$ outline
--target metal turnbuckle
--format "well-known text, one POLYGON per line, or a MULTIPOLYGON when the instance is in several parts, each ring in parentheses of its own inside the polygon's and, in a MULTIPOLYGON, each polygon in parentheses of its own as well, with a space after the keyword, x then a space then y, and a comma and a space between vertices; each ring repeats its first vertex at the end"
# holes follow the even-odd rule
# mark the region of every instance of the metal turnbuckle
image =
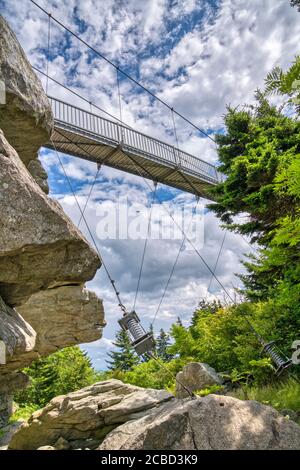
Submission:
POLYGON ((154 339, 152 334, 146 332, 140 323, 140 320, 138 316, 135 311, 130 312, 126 314, 118 321, 122 329, 129 333, 131 338, 131 343, 133 347, 138 355, 142 355, 148 353, 154 349, 155 344, 154 339))
POLYGON ((292 364, 292 360, 287 358, 283 358, 276 350, 275 345, 275 341, 270 341, 272 342, 265 343, 263 346, 262 352, 269 356, 277 367, 276 374, 279 376, 285 369, 289 368, 292 364))

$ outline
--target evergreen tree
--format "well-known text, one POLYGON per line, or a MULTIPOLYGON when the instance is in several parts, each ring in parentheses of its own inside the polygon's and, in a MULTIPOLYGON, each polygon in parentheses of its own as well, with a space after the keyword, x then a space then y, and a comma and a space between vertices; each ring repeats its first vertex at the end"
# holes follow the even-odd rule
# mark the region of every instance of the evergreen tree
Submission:
POLYGON ((24 369, 24 372, 30 377, 31 381, 29 387, 16 393, 14 399, 20 406, 29 405, 45 406, 53 397, 74 391, 91 384, 97 380, 97 376, 86 353, 81 351, 79 347, 76 346, 63 349, 46 357, 33 362, 29 367, 24 369))
POLYGON ((299 12, 300 12, 300 0, 291 0, 291 6, 296 7, 297 7, 299 12))
POLYGON ((127 332, 122 329, 116 332, 116 338, 113 345, 118 349, 108 353, 108 356, 112 359, 106 361, 109 365, 108 369, 112 371, 117 370, 125 372, 131 370, 134 366, 138 364, 139 359, 133 349, 127 332))
POLYGON ((284 116, 281 110, 270 104, 262 93, 256 92, 257 105, 246 111, 229 108, 225 120, 228 133, 217 136, 219 158, 222 164, 220 168, 228 177, 212 190, 218 203, 210 205, 210 209, 216 213, 226 225, 228 229, 242 234, 251 236, 253 241, 257 241, 261 248, 257 256, 252 256, 245 265, 249 274, 241 277, 246 288, 246 294, 250 300, 268 299, 274 297, 274 292, 287 276, 288 270, 290 271, 288 277, 292 284, 297 282, 297 265, 299 270, 300 256, 298 234, 300 200, 297 188, 297 180, 299 172, 300 134, 300 122, 284 116), (292 230, 290 240, 278 237, 279 229, 283 230, 289 222, 292 230), (248 217, 239 223, 234 220, 235 216, 247 213, 248 217))
POLYGON ((182 321, 180 317, 178 316, 177 318, 176 325, 183 327, 182 321))
POLYGON ((192 316, 191 323, 191 328, 195 327, 198 319, 202 315, 215 313, 218 309, 222 307, 221 302, 218 300, 214 300, 211 302, 207 301, 203 298, 199 303, 198 307, 194 312, 192 316))
MULTIPOLYGON (((152 322, 149 326, 149 330, 148 330, 150 334, 152 334, 154 341, 154 345, 153 352, 156 356, 157 353, 156 348, 156 342, 154 332, 153 324, 152 322)), ((141 361, 142 362, 147 362, 152 358, 148 355, 146 354, 142 356, 141 361)))
POLYGON ((168 362, 173 359, 173 355, 168 352, 168 348, 170 345, 170 337, 161 327, 159 335, 156 340, 156 353, 159 358, 164 362, 168 362))

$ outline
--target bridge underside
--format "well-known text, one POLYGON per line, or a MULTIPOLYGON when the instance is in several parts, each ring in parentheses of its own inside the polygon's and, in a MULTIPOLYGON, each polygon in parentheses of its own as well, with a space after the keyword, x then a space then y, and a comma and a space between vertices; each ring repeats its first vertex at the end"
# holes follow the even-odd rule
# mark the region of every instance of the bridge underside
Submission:
POLYGON ((104 138, 77 128, 70 127, 64 123, 55 122, 55 128, 51 140, 45 147, 70 155, 91 161, 127 172, 136 175, 144 177, 196 195, 197 196, 212 199, 208 191, 216 183, 208 177, 200 178, 192 172, 187 171, 180 166, 173 163, 162 160, 158 157, 153 156, 149 157, 143 152, 124 144, 119 145, 104 138))

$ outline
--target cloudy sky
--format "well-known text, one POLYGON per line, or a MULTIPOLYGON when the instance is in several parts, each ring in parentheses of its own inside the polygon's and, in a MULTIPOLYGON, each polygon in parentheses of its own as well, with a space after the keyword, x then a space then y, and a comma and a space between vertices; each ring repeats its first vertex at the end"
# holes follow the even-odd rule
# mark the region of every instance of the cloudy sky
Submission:
MULTIPOLYGON (((300 31, 300 15, 287 0, 128 0, 37 0, 40 5, 125 71, 211 135, 223 130, 223 118, 227 104, 236 105, 251 102, 255 89, 263 86, 264 77, 275 64, 288 68, 299 51, 300 31)), ((47 54, 47 17, 28 0, 0 0, 1 12, 10 23, 33 65, 46 72, 48 59, 49 75, 115 116, 119 116, 116 70, 52 22, 50 55, 47 54)), ((225 298, 216 281, 212 281, 209 293, 210 274, 186 241, 183 245, 170 285, 154 324, 155 332, 161 327, 168 329, 179 315, 187 325, 196 304, 203 298, 225 298)), ((102 213, 114 214, 117 207, 127 204, 133 212, 140 214, 142 205, 149 207, 152 194, 146 182, 140 178, 105 167, 100 172, 86 211, 86 217, 95 236, 101 232, 102 213)), ((162 240, 150 239, 147 246, 145 261, 136 307, 146 329, 153 319, 182 240, 166 238, 162 240)), ((138 130, 175 144, 171 112, 124 77, 120 77, 120 85, 123 120, 138 130)), ((122 239, 98 239, 98 244, 104 259, 122 295, 123 303, 130 308, 133 304, 144 244, 144 240, 122 239)), ((88 285, 104 300, 107 324, 103 338, 98 342, 84 346, 91 356, 97 368, 105 368, 105 353, 110 349, 120 313, 103 268, 88 285)), ((216 273, 221 281, 231 293, 239 283, 234 274, 242 271, 241 259, 252 250, 246 239, 227 232, 216 273)), ((214 266, 224 234, 219 222, 211 212, 203 209, 204 200, 199 203, 196 219, 200 235, 197 247, 208 264, 214 266)), ((76 224, 80 217, 76 204, 57 161, 56 153, 41 149, 40 157, 48 172, 52 198, 57 198, 76 224)), ((181 148, 212 163, 218 163, 214 143, 176 117, 176 126, 179 144, 181 148)), ((97 171, 95 164, 67 156, 61 156, 80 203, 83 207, 97 171)), ((195 205, 195 197, 177 190, 159 185, 158 194, 168 210, 178 216, 184 208, 190 214, 195 205)), ((86 109, 87 105, 69 92, 49 81, 48 93, 86 109)), ((164 224, 172 229, 172 221, 164 211, 164 224)), ((89 239, 86 227, 81 223, 81 228, 89 239)), ((45 88, 45 79, 41 77, 45 88)))

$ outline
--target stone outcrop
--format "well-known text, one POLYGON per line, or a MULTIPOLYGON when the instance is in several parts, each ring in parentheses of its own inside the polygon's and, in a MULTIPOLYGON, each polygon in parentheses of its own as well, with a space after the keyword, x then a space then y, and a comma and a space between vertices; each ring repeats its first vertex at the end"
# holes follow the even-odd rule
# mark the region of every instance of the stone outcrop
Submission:
POLYGON ((223 381, 222 377, 211 367, 205 363, 192 362, 184 366, 183 370, 176 375, 177 380, 176 383, 176 398, 185 398, 189 396, 188 392, 182 385, 182 384, 189 390, 193 392, 194 391, 200 390, 213 385, 222 385, 223 381))
POLYGON ((46 355, 54 352, 61 348, 79 343, 95 341, 101 337, 102 329, 105 325, 103 305, 101 300, 92 292, 88 290, 83 286, 62 286, 57 288, 44 290, 32 295, 28 301, 18 308, 18 311, 22 316, 34 329, 37 333, 35 348, 40 355, 46 355))
POLYGON ((59 204, 46 196, 49 191, 46 173, 37 157, 37 150, 49 141, 53 128, 53 118, 50 104, 44 92, 40 81, 34 72, 14 34, 0 14, 0 245, 0 424, 7 421, 11 409, 13 392, 26 384, 15 371, 28 365, 34 360, 66 346, 95 340, 101 338, 104 321, 102 301, 84 288, 84 283, 92 278, 100 265, 99 257, 63 211, 59 204))
POLYGON ((12 394, 16 391, 20 389, 24 388, 29 384, 29 380, 27 376, 21 372, 15 372, 4 376, 0 376, 0 427, 4 426, 8 423, 9 418, 13 411, 13 398, 12 394))
POLYGON ((1 373, 6 373, 11 370, 17 369, 20 365, 22 366, 27 365, 28 361, 30 362, 38 356, 34 351, 36 336, 36 332, 29 323, 24 320, 20 314, 13 309, 7 306, 0 297, 0 338, 3 342, 5 346, 5 355, 3 363, 0 367, 1 373))
POLYGON ((34 413, 26 424, 25 422, 13 437, 8 448, 15 449, 36 449, 48 445, 55 446, 60 438, 68 442, 71 448, 95 448, 112 429, 125 422, 143 416, 151 409, 173 399, 171 394, 163 390, 144 389, 123 383, 117 380, 100 382, 76 392, 71 393, 65 396, 56 397, 44 408, 34 413))
POLYGON ((279 449, 300 449, 300 428, 296 423, 285 418, 272 408, 253 401, 243 401, 227 396, 211 395, 201 398, 177 399, 164 390, 144 389, 123 383, 117 380, 108 380, 54 399, 44 408, 34 413, 27 423, 23 424, 13 436, 9 445, 9 449, 40 449, 50 445, 54 449, 72 449, 129 450, 134 449, 157 450, 264 449, 272 450, 279 449))
POLYGON ((104 440, 98 450, 123 450, 127 449, 166 450, 276 450, 286 449, 300 450, 300 427, 295 423, 286 419, 273 409, 254 401, 243 401, 227 396, 209 395, 203 398, 176 400, 162 406, 158 409, 151 411, 145 416, 139 419, 120 426, 111 432, 104 440))
POLYGON ((0 16, 0 80, 5 83, 6 101, 5 105, 0 103, 0 126, 10 144, 15 148, 23 162, 27 165, 29 161, 36 157, 37 152, 41 146, 47 142, 51 133, 53 126, 53 118, 49 102, 44 92, 40 81, 35 74, 15 35, 10 28, 2 16, 0 16))
POLYGON ((9 305, 19 305, 25 302, 31 294, 45 288, 74 283, 80 283, 93 278, 100 265, 99 258, 63 211, 60 205, 47 197, 30 175, 14 149, 9 144, 1 131, 0 133, 0 239, 6 241, 0 245, 0 294, 9 305))

